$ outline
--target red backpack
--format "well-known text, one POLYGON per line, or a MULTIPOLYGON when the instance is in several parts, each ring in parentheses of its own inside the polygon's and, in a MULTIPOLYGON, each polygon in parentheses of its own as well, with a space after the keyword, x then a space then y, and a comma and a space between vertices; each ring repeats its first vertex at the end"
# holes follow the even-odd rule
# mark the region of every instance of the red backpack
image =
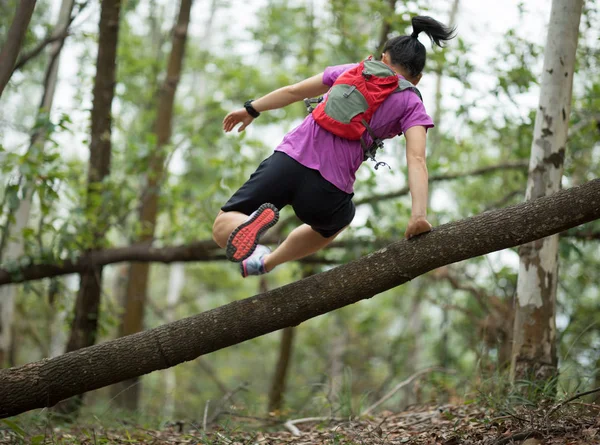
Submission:
MULTIPOLYGON (((400 79, 389 66, 382 62, 374 60, 370 57, 355 67, 348 70, 339 76, 329 91, 326 99, 312 110, 312 116, 319 125, 330 132, 340 137, 352 140, 361 140, 365 154, 365 158, 374 158, 375 151, 383 145, 382 141, 377 139, 369 125, 371 119, 374 113, 387 97, 394 92, 409 89, 413 90, 422 101, 420 93, 414 85, 405 79, 400 79), (371 146, 367 147, 362 138, 365 130, 370 134, 374 142, 371 146)), ((314 99, 306 102, 314 102, 314 99)), ((308 107, 310 112, 312 107, 308 107)))

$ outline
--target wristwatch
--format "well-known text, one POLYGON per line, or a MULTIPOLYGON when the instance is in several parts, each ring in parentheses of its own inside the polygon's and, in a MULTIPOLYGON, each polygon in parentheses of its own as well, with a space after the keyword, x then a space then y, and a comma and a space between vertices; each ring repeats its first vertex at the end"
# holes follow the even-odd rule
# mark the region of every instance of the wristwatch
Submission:
POLYGON ((260 116, 260 112, 257 111, 252 105, 253 100, 249 100, 244 103, 244 107, 248 113, 248 114, 254 118, 256 118, 260 116))

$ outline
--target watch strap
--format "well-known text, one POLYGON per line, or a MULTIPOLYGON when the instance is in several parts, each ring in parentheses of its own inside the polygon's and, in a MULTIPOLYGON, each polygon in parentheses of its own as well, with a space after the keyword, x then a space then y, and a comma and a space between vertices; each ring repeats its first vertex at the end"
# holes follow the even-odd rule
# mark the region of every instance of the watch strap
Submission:
POLYGON ((248 114, 254 118, 256 118, 260 116, 260 112, 257 111, 252 105, 253 100, 249 100, 244 103, 244 107, 248 113, 248 114))

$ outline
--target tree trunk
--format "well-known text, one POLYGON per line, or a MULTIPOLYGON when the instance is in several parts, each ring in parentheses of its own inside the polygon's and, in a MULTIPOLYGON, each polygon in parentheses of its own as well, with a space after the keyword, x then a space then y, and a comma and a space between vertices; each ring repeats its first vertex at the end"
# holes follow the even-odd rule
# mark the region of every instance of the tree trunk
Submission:
MULTIPOLYGON (((33 189, 22 176, 19 183, 24 197, 20 202, 13 224, 7 223, 8 239, 7 251, 2 256, 4 260, 15 260, 24 254, 24 241, 22 235, 22 231, 28 224, 33 195, 33 189)), ((3 365, 11 340, 11 336, 14 313, 14 304, 17 287, 13 285, 0 287, 0 369, 3 365)), ((57 80, 60 54, 65 38, 55 41, 51 47, 49 62, 46 69, 43 92, 37 121, 44 115, 49 115, 52 107, 57 80)), ((73 0, 63 0, 56 25, 56 29, 61 29, 68 25, 73 6, 73 0)), ((32 134, 29 148, 29 152, 36 150, 42 150, 46 139, 46 134, 39 130, 32 134)))
POLYGON ((286 382, 292 355, 296 327, 287 327, 281 331, 281 339, 279 351, 279 355, 269 395, 268 413, 280 412, 282 408, 286 386, 286 382))
POLYGON ((530 242, 600 218, 600 178, 579 186, 555 194, 499 210, 488 211, 474 217, 437 227, 432 231, 410 240, 401 240, 358 260, 268 292, 149 330, 27 365, 0 371, 0 418, 16 415, 31 409, 52 406, 63 399, 187 361, 208 353, 300 323, 309 319, 376 295, 441 266, 530 242), (364 271, 368 268, 372 273, 365 277, 364 271))
POLYGON ((16 12, 7 36, 6 42, 0 52, 0 98, 11 76, 29 25, 36 4, 36 0, 20 0, 17 5, 16 12))
MULTIPOLYGON (((0 369, 4 366, 10 354, 10 350, 12 343, 13 324, 15 311, 15 301, 17 285, 12 284, 0 287, 0 369)), ((24 247, 22 235, 22 230, 27 224, 31 206, 31 191, 25 190, 26 195, 19 205, 15 218, 14 224, 9 227, 9 237, 4 260, 14 260, 23 254, 24 247)))
MULTIPOLYGON (((158 210, 160 187, 164 174, 165 148, 171 137, 173 112, 175 96, 183 64, 187 34, 193 0, 181 0, 177 22, 172 33, 172 47, 167 69, 166 77, 160 91, 155 129, 158 144, 150 158, 149 172, 146 179, 146 188, 143 194, 139 217, 143 233, 139 237, 139 242, 151 244, 154 237, 158 210)), ((148 287, 149 263, 133 263, 130 269, 127 284, 125 308, 120 329, 120 336, 132 334, 143 330, 143 321, 147 297, 148 287)), ((115 401, 120 407, 135 411, 139 404, 140 383, 137 378, 115 386, 115 401)))
MULTIPOLYGON (((405 366, 404 373, 410 376, 416 373, 420 367, 421 361, 422 343, 421 339, 423 322, 422 307, 424 287, 420 287, 417 293, 414 295, 409 317, 407 328, 409 343, 408 357, 405 366)), ((405 409, 411 405, 420 403, 419 397, 420 395, 416 384, 414 381, 403 390, 404 395, 401 399, 399 409, 405 409)))
POLYGON ((328 377, 329 383, 327 392, 328 396, 331 401, 337 400, 339 402, 342 398, 343 385, 344 367, 344 355, 347 345, 346 339, 347 333, 343 333, 343 324, 339 316, 335 316, 335 333, 332 337, 329 349, 329 368, 328 377))
MULTIPOLYGON (((287 376, 289 372, 290 365, 293 352, 294 340, 296 327, 287 327, 281 331, 281 339, 278 359, 275 370, 269 395, 268 410, 269 413, 279 411, 282 409, 286 385, 287 376)), ((315 271, 314 267, 307 266, 303 268, 302 278, 307 278, 313 275, 315 271)), ((266 277, 261 277, 260 288, 260 293, 266 293, 268 289, 266 277)))
MULTIPOLYGON (((165 312, 166 322, 171 323, 176 320, 176 308, 179 302, 185 282, 185 266, 181 263, 175 263, 170 267, 169 282, 167 294, 167 308, 165 312)), ((164 419, 173 419, 175 414, 176 392, 177 387, 176 374, 174 368, 165 369, 164 377, 165 397, 163 413, 164 419)))
MULTIPOLYGON (((572 94, 572 87, 579 27, 583 4, 583 0, 553 0, 545 52, 540 92, 540 100, 535 123, 526 195, 526 201, 550 195, 559 190, 561 186, 572 94)), ((519 250, 520 262, 517 289, 517 300, 514 327, 514 339, 511 366, 511 380, 548 381, 557 375, 557 366, 555 312, 558 275, 558 236, 554 235, 522 246, 519 250)))
MULTIPOLYGON (((97 69, 93 93, 93 105, 91 115, 91 134, 90 155, 88 167, 88 178, 86 212, 90 215, 91 229, 97 244, 104 238, 105 230, 102 226, 101 207, 101 182, 109 175, 111 156, 111 126, 112 122, 111 107, 114 95, 116 72, 116 58, 121 0, 104 0, 101 5, 97 62, 97 69)), ((80 287, 76 299, 74 315, 69 339, 67 343, 66 352, 74 351, 94 344, 96 340, 99 312, 102 278, 102 266, 96 266, 80 275, 80 287)), ((66 407, 65 412, 73 412, 77 410, 82 400, 78 399, 71 407, 66 407)))

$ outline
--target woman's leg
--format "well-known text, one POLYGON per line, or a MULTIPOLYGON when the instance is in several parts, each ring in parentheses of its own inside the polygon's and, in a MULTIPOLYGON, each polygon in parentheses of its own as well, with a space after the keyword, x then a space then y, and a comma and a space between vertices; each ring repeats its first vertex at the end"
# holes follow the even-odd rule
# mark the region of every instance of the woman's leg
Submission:
POLYGON ((273 252, 265 256, 264 263, 266 271, 271 271, 277 266, 286 262, 303 258, 320 250, 332 242, 345 228, 345 227, 332 236, 326 238, 307 225, 303 224, 292 231, 282 244, 277 247, 273 252))
POLYGON ((229 237, 233 230, 248 219, 248 216, 243 213, 234 211, 227 211, 229 212, 220 211, 213 225, 213 239, 221 248, 225 248, 229 237))

